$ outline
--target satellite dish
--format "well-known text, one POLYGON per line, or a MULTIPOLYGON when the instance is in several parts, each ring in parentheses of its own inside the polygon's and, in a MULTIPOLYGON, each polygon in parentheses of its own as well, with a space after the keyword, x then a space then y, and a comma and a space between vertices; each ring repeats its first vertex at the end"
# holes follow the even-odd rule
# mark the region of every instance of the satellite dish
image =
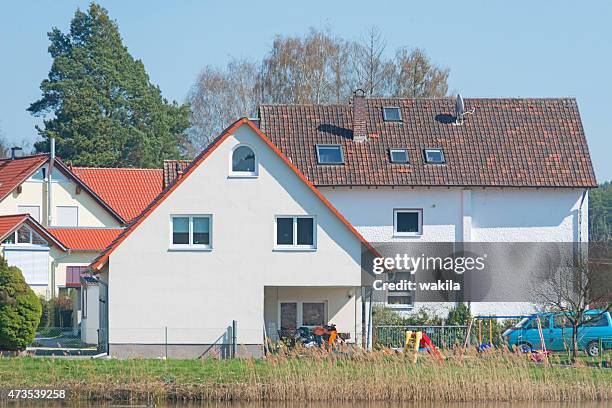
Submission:
POLYGON ((458 93, 456 100, 456 108, 455 106, 456 113, 455 117, 457 122, 461 122, 463 120, 463 116, 465 112, 465 107, 464 102, 462 96, 458 93))

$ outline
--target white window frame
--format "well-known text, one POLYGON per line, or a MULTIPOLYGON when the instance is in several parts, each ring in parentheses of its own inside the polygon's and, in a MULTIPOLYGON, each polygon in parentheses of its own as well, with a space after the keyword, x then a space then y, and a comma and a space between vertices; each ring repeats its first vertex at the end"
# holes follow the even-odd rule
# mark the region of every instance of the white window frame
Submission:
POLYGON ((322 165, 336 165, 345 164, 345 160, 344 153, 342 145, 338 144, 317 144, 316 146, 317 164, 322 165), (337 162, 321 162, 320 158, 319 149, 320 148, 339 148, 340 153, 341 157, 341 161, 337 162))
POLYGON ((229 159, 229 178, 257 178, 259 174, 259 167, 258 154, 256 150, 252 145, 244 143, 240 143, 232 148, 230 152, 229 159), (233 171, 233 156, 236 149, 243 146, 251 149, 254 155, 255 168, 255 172, 249 172, 233 171))
MULTIPOLYGON (((395 291, 385 290, 385 307, 393 309, 400 309, 405 310, 414 308, 416 291, 395 291), (388 300, 389 296, 404 296, 404 294, 409 294, 412 303, 400 304, 394 303, 389 303, 388 300)), ((410 275, 410 279, 414 282, 415 278, 415 275, 410 275)), ((402 273, 406 273, 410 274, 411 273, 402 271, 402 273)), ((388 280, 389 283, 393 281, 388 280)))
POLYGON ((317 217, 312 215, 276 215, 274 221, 274 237, 273 235, 274 249, 277 251, 316 251, 317 247, 317 217), (313 245, 297 245, 297 220, 300 218, 309 218, 313 220, 313 245), (277 222, 279 218, 293 218, 293 245, 277 244, 277 222))
POLYGON ((386 122, 402 122, 403 120, 401 110, 399 106, 385 106, 381 109, 383 109, 383 120, 386 122), (385 112, 389 109, 397 109, 399 115, 399 119, 392 119, 387 117, 387 112, 385 112))
POLYGON ((213 248, 213 219, 212 214, 171 214, 169 222, 169 249, 175 251, 211 251, 213 248), (173 244, 173 218, 189 218, 189 244, 173 244), (209 218, 209 244, 193 244, 193 218, 209 218))
POLYGON ((302 300, 286 299, 282 299, 277 301, 277 326, 278 330, 281 330, 281 303, 296 303, 297 307, 296 325, 296 329, 302 327, 306 327, 310 328, 319 327, 318 325, 312 326, 304 326, 303 321, 303 303, 322 303, 324 306, 324 325, 329 323, 329 313, 328 300, 324 299, 314 299, 302 300))
POLYGON ((390 148, 389 151, 389 158, 391 163, 400 164, 408 164, 410 161, 408 150, 404 148, 390 148), (402 152, 406 154, 406 161, 394 161, 393 158, 393 153, 399 153, 402 152))
POLYGON ((55 208, 55 213, 54 226, 65 227, 75 227, 79 226, 80 214, 80 210, 78 204, 77 206, 73 205, 57 205, 55 208), (59 218, 59 209, 62 208, 75 208, 76 210, 76 224, 74 225, 60 225, 57 221, 59 218))
POLYGON ((402 208, 398 209, 394 209, 393 214, 393 237, 418 237, 422 236, 423 230, 423 209, 417 208, 407 208, 403 209, 402 208), (418 232, 398 232, 397 217, 398 213, 418 213, 418 232))
POLYGON ((445 159, 444 152, 442 148, 425 148, 424 150, 425 160, 427 164, 436 164, 438 165, 445 164, 445 159), (440 152, 441 158, 442 160, 439 162, 433 161, 429 161, 428 152, 434 152, 432 151, 440 152))

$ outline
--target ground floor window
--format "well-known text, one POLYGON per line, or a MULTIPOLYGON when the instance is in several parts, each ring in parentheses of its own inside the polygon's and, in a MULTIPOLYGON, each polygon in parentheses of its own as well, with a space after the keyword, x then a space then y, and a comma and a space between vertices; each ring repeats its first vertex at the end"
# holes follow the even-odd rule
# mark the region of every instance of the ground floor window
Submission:
POLYGON ((303 326, 312 327, 321 326, 327 324, 327 309, 325 301, 281 301, 279 304, 279 326, 281 330, 293 330, 303 326))
POLYGON ((403 283, 413 281, 414 277, 410 272, 396 272, 388 274, 387 281, 397 284, 403 284, 399 288, 387 291, 387 305, 393 307, 412 307, 414 303, 414 293, 408 290, 404 287, 403 283))
MULTIPOLYGON (((13 245, 4 245, 4 256, 9 266, 17 266, 21 271, 25 280, 29 285, 36 286, 47 286, 49 282, 49 247, 30 245, 22 245, 17 244, 13 245)), ((27 231, 28 236, 32 237, 30 231, 27 231)), ((21 233, 25 235, 26 231, 21 233)))

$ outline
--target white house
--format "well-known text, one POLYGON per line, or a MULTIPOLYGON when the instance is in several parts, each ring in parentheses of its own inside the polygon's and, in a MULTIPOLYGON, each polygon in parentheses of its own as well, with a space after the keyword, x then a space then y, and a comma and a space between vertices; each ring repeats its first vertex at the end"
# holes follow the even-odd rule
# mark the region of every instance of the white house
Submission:
POLYGON ((280 330, 290 330, 302 326, 318 326, 332 322, 349 342, 359 341, 362 332, 361 305, 361 256, 363 239, 278 149, 252 122, 245 119, 237 122, 216 139, 185 171, 92 265, 108 286, 108 328, 110 353, 119 356, 148 356, 152 355, 191 356, 221 353, 231 334, 229 328, 234 320, 238 323, 237 335, 240 354, 261 355, 264 337, 277 338, 280 330))
MULTIPOLYGON (((100 314, 100 327, 108 336, 109 353, 118 356, 197 356, 222 352, 234 335, 242 354, 261 355, 265 338, 277 338, 280 330, 334 323, 348 341, 360 343, 367 331, 369 313, 364 313, 363 253, 376 253, 377 244, 404 242, 587 242, 588 188, 597 187, 576 103, 574 99, 470 99, 456 105, 454 99, 368 99, 356 94, 351 105, 314 106, 261 105, 258 120, 240 119, 226 130, 189 165, 172 167, 163 175, 169 185, 91 265, 92 272, 103 281, 105 306, 100 314), (232 322, 237 321, 237 332, 231 330, 232 322)), ((424 305, 410 292, 385 292, 381 302, 405 312, 424 305)), ((518 311, 531 305, 526 304, 471 304, 474 313, 518 311)))
MULTIPOLYGON (((259 126, 354 227, 373 245, 403 242, 588 242, 588 189, 597 186, 577 105, 575 99, 468 99, 436 98, 414 99, 365 98, 357 92, 350 105, 262 105, 259 110, 259 126)), ((473 314, 515 314, 531 311, 532 304, 471 303, 473 314)), ((421 304, 407 293, 386 293, 385 305, 408 312, 418 306, 438 308, 442 305, 421 304)))

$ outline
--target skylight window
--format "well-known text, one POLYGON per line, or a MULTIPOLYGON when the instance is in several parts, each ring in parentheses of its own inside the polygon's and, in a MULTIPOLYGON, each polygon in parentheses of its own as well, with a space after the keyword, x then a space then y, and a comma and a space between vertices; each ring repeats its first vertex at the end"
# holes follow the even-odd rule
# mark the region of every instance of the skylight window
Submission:
POLYGON ((342 164, 344 163, 342 146, 338 145, 316 145, 317 153, 318 164, 342 164))
POLYGON ((401 112, 399 107, 383 107, 383 115, 384 121, 395 121, 397 122, 402 121, 401 112))
POLYGON ((444 156, 442 149, 425 149, 424 154, 425 152, 425 158, 427 163, 434 164, 441 164, 445 163, 444 156))
POLYGON ((409 162, 409 158, 408 153, 406 149, 390 149, 390 161, 393 163, 407 163, 409 162))

